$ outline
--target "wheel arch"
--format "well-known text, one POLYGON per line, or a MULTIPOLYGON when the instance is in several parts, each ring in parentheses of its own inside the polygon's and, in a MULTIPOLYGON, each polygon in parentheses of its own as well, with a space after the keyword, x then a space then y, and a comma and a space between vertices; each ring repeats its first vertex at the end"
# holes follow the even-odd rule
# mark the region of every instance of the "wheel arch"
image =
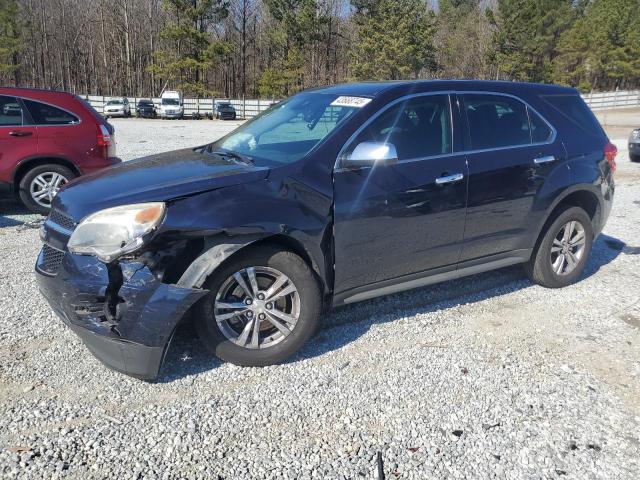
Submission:
POLYGON ((318 263, 301 241, 291 236, 283 234, 264 235, 263 234, 248 235, 238 238, 230 238, 226 241, 208 242, 202 252, 184 271, 177 283, 180 287, 201 288, 207 279, 229 261, 253 248, 266 245, 272 245, 292 252, 301 257, 313 271, 317 278, 324 296, 328 291, 327 279, 323 276, 318 263))
POLYGON ((12 183, 14 192, 18 192, 20 183, 29 170, 42 165, 51 164, 61 165, 68 168, 78 176, 80 176, 81 172, 73 162, 64 157, 58 156, 36 156, 27 158, 21 161, 13 172, 12 183))
POLYGON ((560 196, 556 199, 548 209, 543 221, 537 230, 536 241, 536 248, 542 236, 548 227, 562 211, 569 207, 574 206, 582 208, 592 220, 594 232, 600 231, 602 208, 601 200, 597 194, 595 188, 591 185, 579 185, 567 190, 560 196))

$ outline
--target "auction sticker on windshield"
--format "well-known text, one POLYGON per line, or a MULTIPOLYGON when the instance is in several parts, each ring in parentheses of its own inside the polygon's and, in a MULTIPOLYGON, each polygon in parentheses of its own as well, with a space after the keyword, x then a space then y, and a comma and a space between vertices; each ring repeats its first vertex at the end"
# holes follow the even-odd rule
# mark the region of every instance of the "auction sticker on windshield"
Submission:
POLYGON ((334 100, 331 104, 331 106, 337 106, 354 107, 359 108, 363 107, 371 101, 371 99, 362 97, 344 96, 340 96, 334 100))

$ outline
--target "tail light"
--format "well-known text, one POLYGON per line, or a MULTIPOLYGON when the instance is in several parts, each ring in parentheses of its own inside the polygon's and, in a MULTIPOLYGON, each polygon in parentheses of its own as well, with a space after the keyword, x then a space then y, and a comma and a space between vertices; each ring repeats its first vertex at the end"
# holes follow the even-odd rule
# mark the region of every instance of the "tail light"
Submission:
POLYGON ((115 155, 115 139, 104 124, 98 125, 97 140, 97 146, 103 149, 104 154, 105 158, 114 157, 115 155))
POLYGON ((618 150, 616 146, 609 141, 604 148, 604 154, 611 168, 612 172, 615 172, 617 167, 616 165, 615 158, 618 152, 618 150))

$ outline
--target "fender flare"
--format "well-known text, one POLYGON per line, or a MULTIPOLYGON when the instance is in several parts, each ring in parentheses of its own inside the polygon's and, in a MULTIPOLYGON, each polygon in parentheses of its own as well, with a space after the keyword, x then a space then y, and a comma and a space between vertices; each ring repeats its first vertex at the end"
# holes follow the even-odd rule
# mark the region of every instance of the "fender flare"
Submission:
POLYGON ((202 286, 210 274, 214 271, 227 259, 236 252, 245 247, 267 237, 267 234, 255 234, 243 236, 238 238, 229 238, 228 241, 214 245, 205 251, 192 262, 184 272, 176 284, 177 286, 185 288, 202 288, 202 286))
POLYGON ((548 222, 555 209, 568 197, 572 194, 579 192, 587 192, 594 195, 598 203, 598 207, 594 216, 594 220, 600 225, 601 220, 600 216, 602 215, 602 200, 598 194, 598 190, 593 184, 576 184, 578 185, 573 185, 563 191, 562 194, 557 197, 545 211, 542 221, 537 226, 535 232, 535 241, 537 242, 545 226, 548 222))

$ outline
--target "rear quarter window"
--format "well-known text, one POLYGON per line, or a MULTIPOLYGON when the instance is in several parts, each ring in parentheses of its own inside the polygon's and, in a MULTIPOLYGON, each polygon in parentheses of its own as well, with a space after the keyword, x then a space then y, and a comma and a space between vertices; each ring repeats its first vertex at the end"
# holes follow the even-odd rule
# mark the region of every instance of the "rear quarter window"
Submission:
POLYGON ((79 123, 80 121, 75 115, 54 106, 27 99, 22 99, 32 117, 36 125, 70 125, 79 123))
POLYGON ((584 101, 579 95, 548 95, 541 98, 552 106, 557 112, 588 133, 597 136, 603 136, 604 132, 597 119, 593 113, 584 101))

